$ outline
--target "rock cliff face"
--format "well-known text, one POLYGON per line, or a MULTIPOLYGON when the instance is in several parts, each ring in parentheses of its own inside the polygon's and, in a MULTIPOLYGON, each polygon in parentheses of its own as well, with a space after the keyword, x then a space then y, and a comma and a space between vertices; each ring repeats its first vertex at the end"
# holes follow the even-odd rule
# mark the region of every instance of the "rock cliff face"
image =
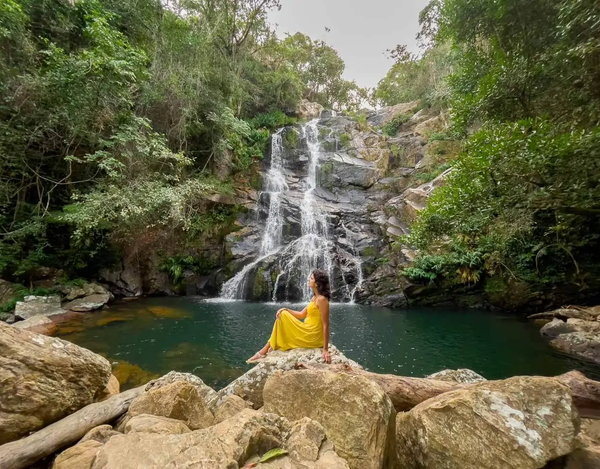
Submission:
MULTIPOLYGON (((273 135, 270 148, 262 162, 260 190, 238 188, 238 194, 229 201, 215 200, 210 203, 235 203, 246 208, 221 247, 216 241, 211 244, 211 255, 219 266, 209 276, 185 275, 185 293, 260 301, 308 300, 307 279, 314 268, 324 269, 331 275, 333 300, 396 307, 406 306, 406 281, 400 276, 398 267, 411 261, 415 253, 400 246, 399 239, 410 232, 410 226, 434 189, 444 183, 446 173, 439 168, 458 151, 447 142, 429 142, 429 135, 444 129, 444 118, 418 109, 418 101, 385 108, 357 117, 339 116, 306 103, 305 123, 284 127, 273 135)), ((137 249, 124 256, 120 267, 103 273, 103 280, 110 284, 114 293, 125 296, 182 293, 170 285, 167 275, 159 269, 160 261, 152 248, 137 249)))
POLYGON ((439 126, 438 120, 417 109, 417 102, 373 112, 365 121, 323 112, 319 118, 306 123, 283 128, 273 137, 271 150, 264 161, 264 185, 255 209, 240 219, 241 229, 227 237, 225 248, 231 261, 220 273, 219 281, 225 282, 221 293, 228 298, 255 300, 307 300, 306 281, 312 269, 321 268, 330 273, 334 301, 349 301, 398 307, 406 305, 402 282, 397 273, 397 266, 410 261, 412 253, 398 248, 392 250, 392 243, 408 232, 417 212, 423 209, 432 190, 442 184, 445 174, 422 186, 416 187, 414 175, 428 151, 426 135, 430 121, 439 126), (402 123, 395 137, 383 135, 380 127, 396 121, 400 115, 402 123))

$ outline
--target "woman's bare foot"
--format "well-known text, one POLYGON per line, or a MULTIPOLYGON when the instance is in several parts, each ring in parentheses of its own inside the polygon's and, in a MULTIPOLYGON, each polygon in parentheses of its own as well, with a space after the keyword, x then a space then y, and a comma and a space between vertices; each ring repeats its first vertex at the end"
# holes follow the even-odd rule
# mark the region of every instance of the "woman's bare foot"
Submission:
POLYGON ((249 359, 246 362, 246 363, 251 364, 256 363, 260 361, 266 357, 266 354, 264 354, 259 351, 249 359))
POLYGON ((246 363, 251 364, 256 363, 261 360, 265 358, 268 353, 272 350, 270 346, 270 344, 267 344, 252 357, 246 361, 246 363))

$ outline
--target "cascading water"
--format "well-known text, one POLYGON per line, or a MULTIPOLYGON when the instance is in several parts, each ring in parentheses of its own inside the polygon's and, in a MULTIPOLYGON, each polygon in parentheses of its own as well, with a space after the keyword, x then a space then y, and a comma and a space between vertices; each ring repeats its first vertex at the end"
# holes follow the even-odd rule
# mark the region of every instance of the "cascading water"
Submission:
MULTIPOLYGON (((300 280, 306 282, 312 271, 317 267, 326 270, 331 278, 332 262, 330 251, 333 245, 328 239, 327 220, 319 206, 314 193, 317 186, 317 170, 319 159, 319 137, 318 120, 314 120, 301 127, 301 135, 306 141, 308 149, 308 173, 304 185, 304 192, 302 202, 300 206, 301 218, 301 237, 291 243, 286 250, 288 255, 281 258, 289 260, 280 263, 280 273, 275 283, 273 298, 275 302, 280 280, 283 276, 287 278, 286 295, 289 290, 289 282, 298 276, 300 280), (292 275, 296 271, 298 275, 292 275)), ((309 288, 302 288, 303 295, 302 299, 306 301, 310 300, 311 294, 309 288)))
MULTIPOLYGON (((295 299, 310 300, 311 293, 307 286, 308 277, 316 267, 328 271, 334 291, 334 259, 336 255, 344 262, 341 266, 344 297, 353 302, 357 290, 362 282, 362 268, 360 259, 354 251, 350 253, 344 250, 341 254, 337 251, 328 226, 328 218, 320 206, 320 200, 315 192, 318 187, 318 174, 320 150, 319 120, 317 119, 303 125, 299 130, 300 139, 306 147, 301 153, 307 157, 306 166, 302 165, 306 171, 306 176, 298 178, 298 189, 291 190, 286 177, 290 172, 285 170, 287 162, 297 163, 297 156, 284 155, 283 133, 287 129, 282 129, 273 135, 271 145, 271 165, 265 175, 264 190, 259 200, 268 202, 267 216, 257 258, 246 266, 236 275, 222 286, 221 297, 228 299, 245 299, 248 281, 257 275, 258 269, 265 265, 269 265, 270 271, 277 273, 272 285, 272 301, 289 299, 291 295, 295 299), (295 238, 288 236, 283 243, 283 232, 286 225, 284 203, 288 210, 298 214, 300 219, 300 231, 295 238), (359 280, 356 285, 350 286, 346 280, 347 276, 359 280), (351 269, 354 275, 347 275, 351 269)), ((296 130, 287 128, 290 133, 296 130)))
POLYGON ((232 278, 222 286, 221 297, 227 299, 243 299, 248 273, 261 262, 280 248, 282 234, 283 220, 281 209, 283 193, 289 189, 283 172, 282 149, 282 128, 271 138, 271 166, 265 177, 265 189, 261 195, 268 194, 269 202, 269 210, 258 258, 246 266, 232 278))

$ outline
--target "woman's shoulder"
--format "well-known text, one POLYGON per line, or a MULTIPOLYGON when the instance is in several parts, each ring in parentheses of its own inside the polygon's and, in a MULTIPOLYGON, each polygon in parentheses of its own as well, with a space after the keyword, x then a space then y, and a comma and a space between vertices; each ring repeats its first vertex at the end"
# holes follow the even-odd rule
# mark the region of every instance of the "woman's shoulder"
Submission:
POLYGON ((315 303, 320 304, 322 304, 329 303, 329 299, 326 297, 322 295, 319 295, 315 297, 315 303))

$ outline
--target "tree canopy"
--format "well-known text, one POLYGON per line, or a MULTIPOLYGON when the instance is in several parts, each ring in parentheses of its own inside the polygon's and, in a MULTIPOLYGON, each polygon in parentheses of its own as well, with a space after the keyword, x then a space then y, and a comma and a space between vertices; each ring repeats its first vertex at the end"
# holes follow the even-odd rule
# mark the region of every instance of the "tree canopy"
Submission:
POLYGON ((350 90, 357 91, 340 77, 345 66, 333 48, 310 40, 278 39, 267 20, 268 11, 281 7, 277 0, 2 0, 0 10, 0 274, 18 279, 36 265, 59 266, 72 275, 90 275, 112 259, 110 253, 115 240, 125 240, 140 229, 159 228, 197 234, 222 221, 224 216, 208 209, 205 198, 210 193, 231 191, 231 177, 250 168, 262 156, 272 128, 286 123, 302 97, 318 99, 323 105, 339 107, 353 106, 350 90))

